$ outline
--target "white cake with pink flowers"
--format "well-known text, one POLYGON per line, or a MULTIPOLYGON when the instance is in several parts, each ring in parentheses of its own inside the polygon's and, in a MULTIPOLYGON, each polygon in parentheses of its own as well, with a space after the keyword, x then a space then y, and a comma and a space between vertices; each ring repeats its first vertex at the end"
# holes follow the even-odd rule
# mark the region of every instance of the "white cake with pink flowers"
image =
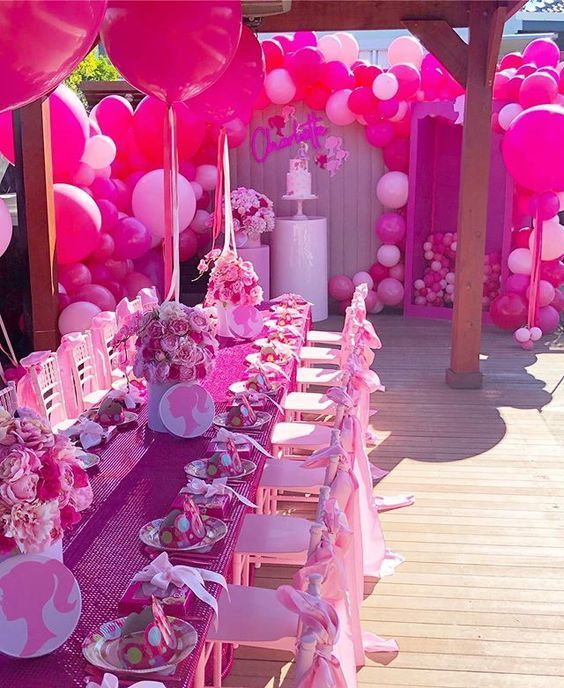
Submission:
POLYGON ((289 160, 289 171, 286 176, 287 189, 286 194, 288 196, 303 197, 312 196, 312 191, 311 174, 308 169, 309 160, 307 156, 307 144, 301 143, 298 153, 298 157, 289 160))

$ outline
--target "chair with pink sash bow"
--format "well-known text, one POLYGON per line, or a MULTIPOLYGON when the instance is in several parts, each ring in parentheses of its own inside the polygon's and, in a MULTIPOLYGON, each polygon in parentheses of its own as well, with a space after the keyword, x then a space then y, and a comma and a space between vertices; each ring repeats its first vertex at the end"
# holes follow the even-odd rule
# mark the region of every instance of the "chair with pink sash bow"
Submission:
POLYGON ((142 299, 138 296, 134 300, 129 300, 126 296, 117 303, 115 311, 118 329, 122 326, 130 315, 143 310, 143 306, 142 299))
POLYGON ((65 398, 67 412, 70 417, 75 417, 100 402, 107 392, 106 388, 100 385, 93 352, 92 335, 90 331, 82 333, 71 333, 63 336, 60 345, 57 350, 57 354, 65 398))
POLYGON ((65 400, 64 391, 57 356, 52 351, 40 351, 32 353, 19 361, 26 370, 26 374, 17 382, 17 393, 20 406, 31 408, 41 415, 49 420, 52 426, 57 428, 69 423, 65 400))
POLYGON ((112 345, 113 338, 117 331, 117 322, 116 313, 109 311, 104 311, 94 316, 91 324, 91 328, 94 360, 100 387, 110 388, 115 383, 125 383, 125 375, 122 369, 120 361, 125 354, 112 345))
POLYGON ((156 289, 155 287, 147 287, 142 289, 138 292, 137 297, 140 302, 142 311, 145 312, 152 310, 159 305, 159 300, 156 289))
POLYGON ((5 387, 0 390, 0 408, 11 414, 15 412, 18 407, 18 400, 16 392, 16 387, 14 381, 8 381, 5 387))
POLYGON ((353 313, 359 308, 364 307, 364 313, 363 318, 366 318, 365 300, 368 293, 368 287, 364 284, 356 286, 351 302, 351 306, 346 308, 343 329, 341 332, 318 330, 310 330, 307 334, 306 339, 307 345, 328 347, 326 346, 338 347, 342 346, 345 334, 352 325, 351 321, 353 313))

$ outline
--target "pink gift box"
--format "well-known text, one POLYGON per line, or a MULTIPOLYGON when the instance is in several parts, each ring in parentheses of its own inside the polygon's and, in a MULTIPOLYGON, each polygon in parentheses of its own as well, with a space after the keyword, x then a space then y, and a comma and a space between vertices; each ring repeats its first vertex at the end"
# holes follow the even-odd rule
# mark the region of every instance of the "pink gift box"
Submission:
MULTIPOLYGON (((202 514, 221 519, 226 519, 231 501, 231 495, 227 494, 222 495, 216 495, 207 498, 202 495, 191 495, 194 502, 202 514)), ((173 501, 172 505, 172 509, 181 509, 185 493, 180 492, 173 501)))
POLYGON ((122 597, 118 604, 118 610, 120 614, 127 615, 133 612, 140 612, 142 609, 151 604, 151 595, 153 594, 158 597, 163 607, 166 614, 174 617, 183 618, 188 615, 188 608, 192 600, 193 594, 189 588, 185 587, 179 588, 173 585, 169 585, 169 588, 164 592, 147 582, 132 582, 122 597))

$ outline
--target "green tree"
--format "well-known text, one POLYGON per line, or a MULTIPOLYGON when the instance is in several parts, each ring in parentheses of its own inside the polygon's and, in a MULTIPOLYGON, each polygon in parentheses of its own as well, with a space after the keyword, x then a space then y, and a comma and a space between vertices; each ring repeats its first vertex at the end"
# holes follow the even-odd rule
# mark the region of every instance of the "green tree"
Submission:
POLYGON ((86 101, 80 87, 81 81, 114 81, 120 79, 120 75, 107 56, 100 54, 98 48, 96 48, 89 53, 69 76, 65 81, 66 85, 76 92, 86 106, 86 101))

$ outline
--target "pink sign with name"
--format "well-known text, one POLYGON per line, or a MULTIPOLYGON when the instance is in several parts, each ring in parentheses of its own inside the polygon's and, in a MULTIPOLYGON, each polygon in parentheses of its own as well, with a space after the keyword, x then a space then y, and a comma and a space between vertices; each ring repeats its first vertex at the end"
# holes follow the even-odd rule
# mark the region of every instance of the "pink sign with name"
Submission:
POLYGON ((233 336, 243 339, 253 339, 260 334, 264 326, 264 321, 259 310, 253 306, 245 306, 241 305, 228 310, 226 314, 227 318, 227 324, 230 331, 233 336))
POLYGON ((192 383, 179 383, 166 391, 160 401, 159 412, 163 424, 169 432, 179 437, 188 438, 200 436, 211 426, 215 413, 215 407, 212 397, 201 385, 192 383))
POLYGON ((0 563, 0 652, 10 656, 26 658, 42 656, 51 653, 59 647, 70 637, 78 622, 81 610, 81 593, 77 582, 71 571, 60 561, 38 555, 18 555, 7 559, 0 563))

